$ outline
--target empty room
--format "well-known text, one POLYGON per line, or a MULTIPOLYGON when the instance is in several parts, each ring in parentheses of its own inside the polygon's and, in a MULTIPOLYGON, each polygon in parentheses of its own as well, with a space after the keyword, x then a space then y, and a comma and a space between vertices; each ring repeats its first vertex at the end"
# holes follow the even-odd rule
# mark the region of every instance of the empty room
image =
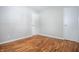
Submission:
POLYGON ((77 6, 0 6, 0 52, 79 52, 79 7, 77 6))

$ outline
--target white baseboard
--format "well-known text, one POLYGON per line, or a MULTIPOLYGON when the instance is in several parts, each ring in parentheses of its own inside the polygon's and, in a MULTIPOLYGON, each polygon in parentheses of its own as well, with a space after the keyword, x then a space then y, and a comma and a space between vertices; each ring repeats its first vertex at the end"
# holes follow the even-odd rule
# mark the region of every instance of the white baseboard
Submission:
MULTIPOLYGON (((21 38, 16 38, 17 39, 9 40, 9 41, 2 42, 0 44, 5 44, 5 43, 13 42, 13 41, 19 40, 24 38, 32 37, 34 34, 25 37, 21 37, 21 38)), ((47 34, 41 34, 41 33, 38 34, 37 35, 43 35, 43 36, 47 36, 52 38, 65 39, 60 37, 57 37, 57 36, 51 36, 51 35, 47 35, 47 34)), ((35 35, 36 35, 36 34, 35 35)))
POLYGON ((64 38, 55 36, 44 34, 39 33, 39 35, 48 36, 48 37, 60 39, 67 40, 78 42, 79 42, 78 40, 72 39, 64 38))
POLYGON ((71 39, 59 37, 50 35, 44 34, 40 34, 39 32, 39 35, 48 36, 48 37, 60 39, 67 40, 78 42, 79 42, 79 40, 71 39))
MULTIPOLYGON (((79 42, 79 41, 75 40, 73 40, 65 38, 55 36, 44 34, 39 33, 39 34, 36 35, 40 35, 47 36, 53 38, 61 39, 65 40, 66 39, 67 40, 79 42)), ((19 38, 7 41, 0 43, 1 44, 2 44, 14 41, 19 40, 24 38, 28 38, 33 36, 34 35, 30 35, 28 36, 19 38)))
POLYGON ((28 38, 34 36, 32 35, 28 35, 30 36, 26 36, 24 37, 18 38, 11 40, 3 42, 0 43, 1 44, 3 44, 11 42, 18 40, 20 40, 24 38, 28 38))
POLYGON ((47 36, 53 38, 63 39, 64 41, 64 38, 55 36, 44 34, 39 33, 39 35, 47 36))
POLYGON ((79 40, 74 39, 64 38, 67 40, 78 42, 79 42, 79 40))

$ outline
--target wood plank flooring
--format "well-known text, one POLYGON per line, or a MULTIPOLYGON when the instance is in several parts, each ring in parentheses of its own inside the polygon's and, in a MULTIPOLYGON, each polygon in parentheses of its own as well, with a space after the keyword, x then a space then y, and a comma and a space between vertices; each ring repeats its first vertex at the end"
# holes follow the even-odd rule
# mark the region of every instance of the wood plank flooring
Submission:
POLYGON ((37 35, 27 38, 19 40, 12 42, 4 44, 1 44, 0 47, 0 52, 79 52, 79 43, 77 42, 66 40, 64 40, 53 38, 48 37, 39 35, 37 35))

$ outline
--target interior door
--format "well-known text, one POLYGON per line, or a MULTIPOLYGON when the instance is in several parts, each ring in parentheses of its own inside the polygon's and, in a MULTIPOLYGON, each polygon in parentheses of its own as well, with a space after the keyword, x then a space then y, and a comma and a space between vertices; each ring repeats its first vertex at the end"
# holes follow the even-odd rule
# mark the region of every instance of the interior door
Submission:
POLYGON ((37 35, 39 32, 39 25, 38 27, 39 21, 39 15, 35 12, 33 13, 32 14, 32 35, 37 35))
POLYGON ((64 38, 72 40, 78 40, 79 39, 78 30, 78 8, 64 8, 64 38))

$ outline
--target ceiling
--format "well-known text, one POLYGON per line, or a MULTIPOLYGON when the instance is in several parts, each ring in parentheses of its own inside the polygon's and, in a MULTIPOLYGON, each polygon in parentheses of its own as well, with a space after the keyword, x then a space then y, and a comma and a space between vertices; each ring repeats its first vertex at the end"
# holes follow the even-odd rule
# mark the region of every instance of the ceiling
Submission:
POLYGON ((46 9, 51 8, 67 8, 65 7, 69 8, 72 7, 70 8, 75 7, 79 8, 79 6, 29 6, 27 7, 37 12, 40 12, 46 9))
POLYGON ((50 6, 29 6, 27 7, 37 12, 40 12, 46 9, 46 8, 50 8, 50 6))

